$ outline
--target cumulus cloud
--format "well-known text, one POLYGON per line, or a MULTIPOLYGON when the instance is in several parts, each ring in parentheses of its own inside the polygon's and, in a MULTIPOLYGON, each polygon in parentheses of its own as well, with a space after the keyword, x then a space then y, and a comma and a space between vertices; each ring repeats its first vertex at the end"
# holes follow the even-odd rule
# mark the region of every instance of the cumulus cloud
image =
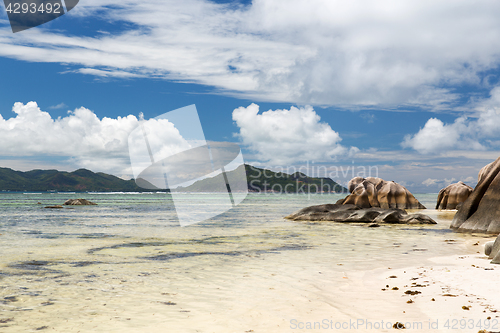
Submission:
POLYGON ((127 28, 116 31, 84 36, 65 35, 58 31, 45 30, 47 26, 28 30, 20 34, 12 34, 8 28, 0 30, 0 55, 28 61, 57 62, 76 65, 82 73, 99 76, 134 77, 157 77, 212 86, 226 93, 262 100, 343 106, 393 105, 408 104, 437 108, 452 105, 462 97, 452 88, 464 83, 481 86, 485 71, 498 68, 500 49, 500 2, 493 0, 471 2, 466 0, 418 1, 381 0, 377 1, 307 0, 254 0, 248 5, 222 4, 207 0, 153 0, 145 2, 128 0, 88 0, 80 3, 68 15, 101 19, 127 28))
POLYGON ((455 178, 447 179, 448 178, 442 179, 434 179, 428 178, 422 182, 422 184, 427 186, 427 187, 431 186, 438 185, 442 187, 445 187, 457 181, 456 180, 455 178))
POLYGON ((456 120, 453 124, 445 124, 440 120, 436 118, 430 118, 422 129, 415 135, 407 135, 402 145, 404 148, 412 148, 421 153, 427 154, 428 153, 434 153, 454 148, 458 145, 462 135, 469 132, 469 128, 466 123, 466 118, 462 117, 456 120))
MULTIPOLYGON (((69 112, 67 116, 53 119, 49 113, 41 110, 35 101, 24 104, 19 102, 14 104, 12 111, 17 115, 9 119, 4 119, 0 114, 0 156, 5 156, 25 158, 31 156, 50 156, 63 158, 64 163, 73 165, 78 168, 83 167, 95 171, 100 171, 118 175, 132 175, 129 156, 128 137, 131 131, 139 125, 139 121, 135 116, 131 115, 114 119, 106 117, 99 119, 91 110, 81 107, 69 112)), ((148 127, 155 129, 156 135, 149 137, 151 146, 161 146, 157 154, 169 154, 189 147, 188 143, 181 137, 177 129, 165 119, 153 120, 148 120, 148 127)), ((132 151, 137 147, 129 147, 132 151)), ((35 165, 29 169, 36 169, 35 165)))
MULTIPOLYGON (((94 112, 84 107, 69 111, 67 116, 55 119, 47 112, 40 109, 36 102, 22 103, 18 102, 13 105, 14 118, 4 119, 0 114, 0 156, 8 157, 10 166, 15 159, 26 170, 26 158, 50 159, 61 165, 56 168, 67 170, 69 165, 79 168, 83 167, 95 171, 100 171, 122 176, 131 177, 132 171, 129 154, 140 156, 145 155, 148 162, 150 157, 143 147, 143 139, 131 140, 131 132, 139 126, 139 119, 132 115, 114 118, 98 118, 94 112)), ((277 165, 301 161, 334 161, 337 156, 352 156, 360 150, 352 146, 349 150, 340 144, 341 138, 328 124, 322 122, 311 106, 300 108, 292 107, 288 110, 270 110, 259 114, 259 106, 254 103, 247 107, 241 107, 233 111, 233 119, 239 128, 237 135, 243 144, 253 151, 257 162, 267 162, 277 165)), ((184 139, 178 129, 166 119, 149 119, 144 126, 148 132, 148 142, 152 150, 154 161, 198 145, 198 141, 184 139)), ((38 165, 31 165, 28 169, 40 168, 38 165)))
POLYGON ((436 184, 440 181, 437 179, 433 179, 429 178, 425 180, 421 183, 427 186, 431 186, 436 184))
POLYGON ((436 118, 430 118, 423 127, 415 135, 407 135, 401 145, 405 148, 412 148, 423 154, 443 153, 452 149, 463 150, 484 151, 497 146, 497 143, 500 138, 500 108, 480 112, 477 118, 458 117, 453 123, 447 124, 436 118))
POLYGON ((341 138, 328 124, 321 122, 319 117, 311 106, 300 108, 292 107, 288 110, 270 110, 259 114, 259 105, 252 104, 247 107, 241 107, 233 110, 233 119, 239 128, 237 135, 243 144, 256 154, 256 158, 261 161, 273 165, 281 165, 301 161, 331 161, 340 155, 354 154, 359 150, 354 147, 348 149, 340 144, 341 138))

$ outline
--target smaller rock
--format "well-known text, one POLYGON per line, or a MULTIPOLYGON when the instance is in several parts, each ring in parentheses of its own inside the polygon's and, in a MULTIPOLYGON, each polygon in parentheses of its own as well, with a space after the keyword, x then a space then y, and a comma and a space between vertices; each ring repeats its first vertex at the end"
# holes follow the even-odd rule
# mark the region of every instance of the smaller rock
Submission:
POLYGON ((499 235, 492 245, 491 251, 489 255, 489 258, 492 259, 491 263, 494 264, 500 264, 500 235, 499 235))
POLYGON ((402 222, 408 224, 436 224, 436 223, 433 219, 426 215, 418 213, 414 213, 416 214, 411 214, 404 216, 403 217, 402 222))
POLYGON ((375 227, 379 227, 381 226, 377 223, 372 223, 367 226, 369 227, 373 227, 371 228, 375 227))
POLYGON ((96 203, 89 201, 85 199, 69 199, 63 204, 66 205, 97 205, 96 203))
POLYGON ((473 188, 467 185, 461 181, 457 183, 451 184, 444 188, 439 191, 437 202, 436 209, 447 209, 449 210, 454 209, 458 209, 461 204, 468 198, 473 191, 473 188))
POLYGON ((56 209, 60 209, 64 208, 60 205, 53 205, 51 206, 46 206, 43 208, 56 209))
POLYGON ((491 253, 493 248, 494 242, 495 241, 491 241, 484 244, 485 247, 484 252, 485 250, 485 255, 489 256, 491 253))

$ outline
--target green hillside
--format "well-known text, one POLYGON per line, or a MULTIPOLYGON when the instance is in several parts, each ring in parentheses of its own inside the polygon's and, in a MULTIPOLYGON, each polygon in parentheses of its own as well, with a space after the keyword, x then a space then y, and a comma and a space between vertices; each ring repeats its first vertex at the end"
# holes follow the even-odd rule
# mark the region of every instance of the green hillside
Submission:
MULTIPOLYGON (((34 170, 26 172, 18 171, 7 168, 0 168, 0 191, 14 191, 37 192, 50 191, 73 192, 85 192, 89 191, 102 192, 132 192, 151 191, 136 185, 134 180, 124 180, 115 176, 103 173, 95 173, 86 169, 81 169, 71 172, 52 170, 34 170)), ((346 189, 329 178, 311 178, 300 172, 292 174, 278 173, 248 165, 235 170, 226 173, 229 183, 233 185, 233 191, 247 187, 249 192, 305 193, 330 192, 346 192, 346 189), (246 174, 246 183, 236 183, 244 167, 246 174)), ((201 180, 185 188, 176 188, 175 191, 188 192, 212 192, 227 191, 226 187, 219 184, 225 184, 222 173, 214 177, 201 180)))
POLYGON ((0 168, 0 190, 5 191, 25 191, 30 192, 45 191, 84 192, 88 191, 109 192, 119 192, 146 191, 137 186, 133 180, 126 181, 115 176, 102 173, 95 173, 86 169, 79 169, 73 172, 68 172, 53 170, 34 170, 26 172, 17 171, 7 168, 0 168))
MULTIPOLYGON (((291 174, 276 172, 248 165, 244 165, 247 178, 247 185, 248 191, 253 192, 303 193, 316 193, 320 192, 337 193, 347 192, 347 189, 337 183, 329 178, 315 178, 309 177, 302 173, 298 172, 291 174)), ((214 177, 205 179, 198 181, 187 187, 174 189, 173 191, 186 192, 204 192, 225 191, 225 188, 220 188, 220 184, 224 182, 222 173, 214 177)), ((236 184, 235 188, 241 188, 242 184, 237 184, 236 179, 243 166, 241 166, 237 169, 226 173, 230 184, 236 184)))

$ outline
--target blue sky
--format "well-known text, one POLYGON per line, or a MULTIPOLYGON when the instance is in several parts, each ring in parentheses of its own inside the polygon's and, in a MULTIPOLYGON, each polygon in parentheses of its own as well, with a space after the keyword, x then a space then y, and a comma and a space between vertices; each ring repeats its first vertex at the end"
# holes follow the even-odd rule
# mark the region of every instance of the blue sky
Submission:
POLYGON ((329 175, 339 182, 347 181, 354 166, 356 174, 371 166, 377 168, 379 177, 400 182, 415 192, 433 192, 460 179, 473 186, 480 168, 498 157, 500 144, 500 3, 493 1, 422 1, 411 3, 392 0, 369 1, 297 0, 216 1, 200 0, 174 1, 82 0, 71 12, 42 26, 13 34, 3 7, 0 13, 0 139, 0 165, 20 170, 56 168, 69 171, 81 167, 110 173, 126 178, 131 175, 125 140, 140 113, 147 119, 190 104, 196 105, 207 140, 238 142, 243 149, 245 160, 252 164, 274 168, 300 168, 311 174, 320 166, 346 173, 345 178, 336 173, 329 175))

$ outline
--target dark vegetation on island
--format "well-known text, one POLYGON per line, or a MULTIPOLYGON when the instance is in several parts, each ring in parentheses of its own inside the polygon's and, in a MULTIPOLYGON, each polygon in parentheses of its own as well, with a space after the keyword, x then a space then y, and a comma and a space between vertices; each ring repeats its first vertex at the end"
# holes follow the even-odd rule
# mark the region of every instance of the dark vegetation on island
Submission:
MULTIPOLYGON (((276 172, 245 164, 233 171, 226 172, 229 183, 237 184, 240 173, 239 169, 245 167, 247 178, 247 187, 249 192, 261 193, 266 192, 303 194, 316 193, 344 193, 348 190, 334 181, 330 178, 321 178, 309 177, 300 172, 294 172, 290 174, 283 172, 276 172)), ((187 187, 181 187, 173 189, 173 191, 186 192, 211 192, 218 188, 217 184, 222 181, 222 174, 213 177, 200 180, 187 187)), ((239 185, 234 187, 241 188, 239 185)))
POLYGON ((7 168, 0 168, 0 190, 4 191, 21 192, 39 192, 49 191, 72 192, 139 192, 145 190, 137 186, 134 180, 124 180, 115 176, 103 173, 95 173, 86 169, 81 169, 71 172, 52 170, 34 170, 25 172, 17 171, 7 168))
MULTIPOLYGON (((25 172, 17 171, 7 168, 0 168, 0 191, 25 192, 43 192, 48 191, 71 192, 146 192, 151 190, 140 187, 133 180, 124 180, 118 177, 100 172, 96 173, 86 169, 81 169, 71 172, 52 170, 34 170, 25 172)), ((319 178, 309 177, 302 173, 298 172, 290 174, 272 171, 248 165, 244 165, 247 176, 247 186, 249 192, 308 193, 330 192, 334 193, 347 192, 345 188, 329 178, 319 178)), ((215 184, 219 183, 221 175, 200 180, 187 187, 174 189, 174 191, 189 192, 211 192, 216 188, 215 184)), ((225 173, 230 182, 235 180, 238 176, 237 170, 225 173)))

